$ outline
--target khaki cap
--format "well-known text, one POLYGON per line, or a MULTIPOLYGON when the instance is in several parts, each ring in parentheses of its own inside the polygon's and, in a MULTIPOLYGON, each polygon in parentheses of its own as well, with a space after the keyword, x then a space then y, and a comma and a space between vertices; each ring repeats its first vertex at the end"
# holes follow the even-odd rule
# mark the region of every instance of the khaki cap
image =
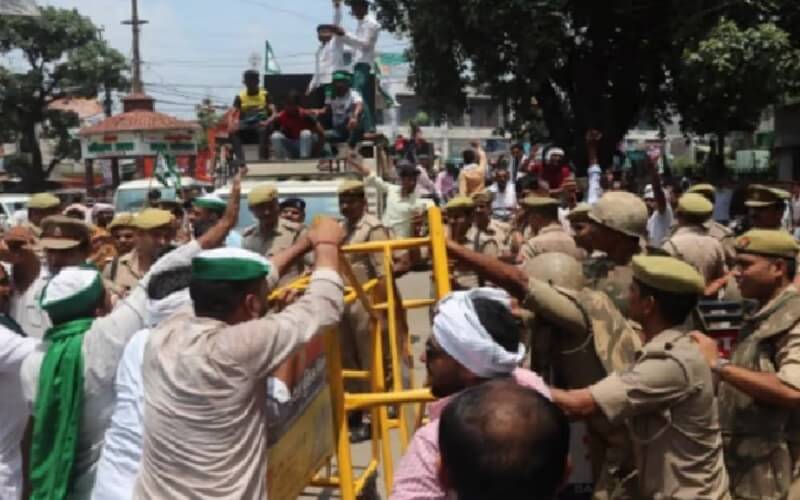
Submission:
POLYGON ((339 185, 338 190, 338 194, 357 194, 362 193, 366 190, 363 182, 358 180, 345 180, 339 185))
POLYGON ((704 196, 698 193, 686 193, 678 199, 677 213, 698 216, 709 216, 713 211, 713 204, 704 196))
POLYGON ((748 194, 745 204, 747 207, 756 208, 760 208, 784 202, 790 198, 790 195, 787 191, 762 185, 753 185, 749 187, 748 194))
POLYGON ((493 193, 487 190, 483 190, 472 194, 471 197, 473 201, 477 204, 482 204, 491 203, 493 199, 493 193))
POLYGON ((694 193, 703 195, 707 198, 712 197, 716 194, 716 189, 713 185, 706 183, 692 185, 685 193, 694 193))
POLYGON ((567 220, 574 222, 589 221, 589 213, 591 210, 591 205, 587 203, 578 203, 567 215, 567 220))
POLYGON ((278 198, 278 192, 276 187, 271 184, 262 184, 253 188, 248 195, 248 202, 249 206, 253 206, 274 201, 278 198))
POLYGON ((632 269, 634 278, 644 284, 659 291, 678 294, 702 294, 705 289, 705 281, 702 275, 692 266, 682 261, 672 257, 652 256, 635 256, 632 260, 632 269))
POLYGON ((540 196, 532 195, 534 196, 529 196, 523 199, 520 204, 526 209, 533 209, 551 207, 560 205, 560 202, 554 198, 544 196, 540 196))
POLYGON ((632 237, 647 237, 647 222, 649 217, 647 207, 642 199, 631 193, 620 191, 613 191, 604 194, 593 206, 588 217, 594 222, 611 229, 632 237))
POLYGON ((44 219, 41 224, 42 232, 40 240, 40 244, 42 248, 52 250, 65 250, 74 248, 90 241, 90 229, 86 224, 78 220, 60 215, 54 215, 44 219))
POLYGON ((135 215, 133 219, 133 226, 138 229, 145 230, 153 229, 170 224, 172 221, 172 214, 168 211, 155 208, 147 208, 135 215))
POLYGON ((458 196, 451 199, 446 205, 446 210, 461 209, 471 209, 475 207, 473 199, 467 196, 458 196))
POLYGON ((757 230, 759 229, 746 232, 736 240, 735 249, 741 253, 755 254, 764 256, 794 259, 800 250, 800 246, 788 232, 781 230, 757 230))
POLYGON ((42 193, 37 193, 31 196, 28 202, 27 208, 38 209, 46 209, 59 207, 61 203, 60 199, 51 193, 44 192, 42 193))
POLYGON ((133 223, 134 219, 134 214, 127 212, 121 212, 116 214, 109 225, 108 224, 108 229, 111 230, 121 227, 135 227, 133 223))

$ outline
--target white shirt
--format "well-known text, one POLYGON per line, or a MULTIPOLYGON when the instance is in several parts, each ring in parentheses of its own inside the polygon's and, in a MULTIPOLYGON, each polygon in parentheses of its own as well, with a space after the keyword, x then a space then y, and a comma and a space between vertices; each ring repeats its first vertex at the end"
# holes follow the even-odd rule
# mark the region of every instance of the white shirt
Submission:
POLYGON ((515 187, 513 183, 507 182, 506 186, 504 191, 500 191, 498 185, 495 183, 489 186, 488 190, 493 193, 492 210, 494 217, 505 221, 509 220, 517 206, 515 187))
POLYGON ((372 67, 375 60, 375 50, 380 30, 380 26, 371 14, 367 14, 364 18, 358 21, 358 25, 355 34, 346 31, 344 38, 344 43, 356 50, 353 62, 355 64, 364 63, 372 67))
POLYGON ((115 386, 117 401, 106 436, 101 456, 98 463, 96 480, 92 494, 92 500, 126 500, 132 497, 142 453, 144 394, 142 376, 142 364, 145 346, 151 329, 142 329, 133 336, 125 348, 117 371, 115 386))
POLYGON ((353 109, 357 105, 363 103, 363 99, 359 92, 354 89, 350 89, 350 91, 342 96, 334 95, 330 97, 326 97, 325 104, 331 106, 332 120, 333 127, 338 127, 346 125, 348 121, 352 116, 353 109))
POLYGON ((46 268, 43 266, 38 277, 32 283, 24 293, 19 293, 16 290, 11 294, 9 315, 16 321, 27 335, 34 338, 42 338, 47 330, 52 326, 49 317, 41 308, 38 300, 45 285, 50 276, 46 268))
POLYGON ((603 190, 600 181, 602 174, 602 170, 600 166, 596 164, 589 166, 587 173, 588 177, 587 197, 586 195, 587 203, 593 205, 603 196, 603 190))
MULTIPOLYGON (((119 363, 128 340, 145 325, 147 300, 146 291, 151 276, 173 268, 190 265, 193 256, 200 252, 201 248, 197 241, 193 241, 161 257, 126 298, 118 302, 113 312, 101 318, 97 318, 84 335, 82 344, 83 368, 83 406, 71 488, 74 498, 88 498, 93 488, 96 470, 104 439, 115 405, 115 393, 114 384, 119 363)), ((49 343, 43 341, 24 361, 21 368, 21 378, 23 394, 30 408, 34 408, 38 387, 40 369, 49 343)))
MULTIPOLYGON (((332 39, 318 48, 315 59, 315 73, 309 85, 308 90, 310 92, 320 86, 332 83, 332 75, 334 71, 344 68, 343 46, 344 42, 342 37, 334 35, 332 39)), ((336 27, 340 25, 342 16, 340 5, 335 5, 333 23, 336 27)))
POLYGON ((0 325, 0 497, 4 500, 18 500, 22 494, 22 459, 20 447, 28 419, 31 413, 24 400, 20 379, 20 368, 23 362, 37 347, 39 340, 29 337, 24 337, 0 325))
POLYGON ((411 220, 416 211, 424 211, 429 206, 433 204, 432 200, 420 198, 416 191, 405 197, 402 196, 400 186, 389 183, 372 173, 364 181, 366 185, 374 186, 382 194, 386 194, 386 203, 383 218, 384 226, 391 229, 397 238, 408 238, 411 234, 411 220))
POLYGON ((674 219, 672 209, 669 203, 667 201, 665 213, 661 213, 655 210, 647 221, 648 241, 651 246, 660 248, 663 243, 666 239, 669 236, 674 219))

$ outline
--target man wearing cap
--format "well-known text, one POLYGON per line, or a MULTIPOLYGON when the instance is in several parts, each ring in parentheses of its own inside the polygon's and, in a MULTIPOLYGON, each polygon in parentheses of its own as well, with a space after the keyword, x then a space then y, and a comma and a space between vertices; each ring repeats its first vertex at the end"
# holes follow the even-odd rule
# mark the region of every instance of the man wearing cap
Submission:
POLYGON ((164 250, 169 247, 172 235, 172 215, 164 210, 153 208, 147 208, 138 213, 133 219, 132 224, 136 228, 134 250, 120 257, 116 265, 114 261, 106 265, 103 271, 103 276, 112 293, 119 297, 123 297, 132 290, 164 250))
MULTIPOLYGON (((736 255, 734 248, 735 244, 735 236, 733 231, 711 218, 709 218, 702 226, 707 229, 708 235, 718 240, 721 244, 725 253, 726 259, 726 263, 729 268, 733 266, 736 255)), ((687 191, 687 194, 695 193, 704 196, 713 206, 716 202, 716 189, 712 184, 702 183, 691 186, 687 191)))
POLYGON ((472 199, 475 205, 474 221, 475 227, 482 234, 482 238, 488 238, 495 241, 498 246, 501 258, 510 259, 510 247, 511 225, 493 217, 493 193, 488 190, 472 194, 472 199))
POLYGON ((27 222, 23 225, 29 228, 35 237, 40 237, 41 233, 41 223, 44 218, 52 215, 56 215, 60 213, 61 202, 59 198, 52 194, 47 192, 33 194, 27 203, 27 222))
POLYGON ((341 0, 333 0, 333 4, 334 12, 332 25, 319 25, 317 28, 317 34, 320 45, 315 55, 315 71, 307 90, 306 95, 309 95, 318 88, 323 87, 326 96, 330 95, 330 87, 333 72, 344 67, 343 52, 343 39, 334 33, 334 27, 340 26, 342 18, 341 0))
POLYGON ((398 164, 397 169, 400 185, 391 184, 378 176, 362 163, 356 162, 351 162, 351 166, 364 177, 364 185, 375 187, 381 195, 386 195, 386 200, 383 221, 384 226, 391 231, 395 238, 409 238, 412 234, 412 220, 423 213, 431 202, 422 198, 416 193, 416 185, 419 172, 415 166, 406 162, 398 164))
POLYGON ((333 219, 320 218, 306 235, 269 261, 261 255, 242 249, 220 248, 201 253, 193 259, 190 292, 195 314, 191 321, 174 316, 152 331, 146 345, 142 369, 145 395, 143 457, 134 495, 138 499, 195 498, 264 499, 266 492, 267 423, 264 392, 268 375, 324 328, 339 323, 343 307, 343 283, 337 272, 342 229, 333 219), (279 313, 268 314, 267 295, 280 279, 280 271, 313 249, 316 267, 308 289, 300 299, 279 313))
POLYGON ((709 219, 713 211, 713 205, 701 195, 693 193, 684 194, 679 200, 676 212, 678 225, 675 231, 665 242, 662 248, 672 256, 691 265, 703 275, 705 282, 709 284, 725 276, 727 270, 725 260, 725 253, 720 242, 709 235, 704 225, 709 219))
MULTIPOLYGON (((541 373, 557 387, 585 387, 597 382, 611 373, 625 371, 635 360, 635 354, 641 347, 640 337, 605 293, 585 287, 581 263, 564 253, 552 252, 533 257, 521 267, 509 265, 466 248, 452 241, 447 241, 448 253, 489 281, 509 292, 522 306, 533 314, 533 324, 529 326, 530 335, 531 367, 541 373)), ((610 425, 604 418, 596 417, 587 422, 590 455, 595 481, 595 498, 607 498, 607 494, 618 492, 610 498, 630 498, 636 496, 635 471, 632 447, 624 423, 610 425)))
POLYGON ((592 244, 591 227, 591 221, 588 215, 591 210, 591 205, 587 203, 579 203, 569 213, 566 217, 568 223, 569 223, 572 235, 582 260, 594 255, 594 248, 592 244))
MULTIPOLYGON (((201 250, 219 245, 229 229, 235 225, 238 212, 238 202, 232 202, 232 208, 218 225, 198 241, 190 243, 167 255, 152 267, 130 294, 110 313, 110 302, 99 272, 94 268, 82 266, 64 267, 46 284, 41 296, 41 304, 54 325, 48 330, 40 347, 24 361, 21 370, 23 392, 28 403, 35 411, 30 463, 33 498, 88 498, 93 487, 95 470, 114 404, 114 379, 119 360, 130 337, 144 326, 146 318, 146 289, 150 276, 188 263, 201 250)), ((232 198, 238 200, 239 182, 238 178, 234 185, 232 198)))
POLYGON ((12 284, 9 308, 9 315, 23 330, 29 336, 35 338, 41 338, 49 325, 48 319, 38 303, 38 297, 48 277, 46 267, 34 249, 36 240, 29 228, 17 226, 12 228, 3 235, 3 249, 1 257, 3 262, 11 264, 11 272, 12 284))
POLYGON ((115 246, 117 251, 117 255, 124 255, 130 252, 134 249, 135 239, 135 228, 133 225, 134 215, 127 212, 122 212, 115 215, 108 228, 114 240, 115 246))
POLYGON ((526 213, 528 225, 532 228, 534 235, 523 244, 517 259, 520 263, 546 252, 561 252, 578 259, 580 255, 574 240, 564 229, 558 219, 558 212, 559 204, 558 200, 548 197, 530 196, 521 201, 522 208, 526 213))
POLYGON ((334 72, 332 78, 332 91, 330 96, 326 96, 324 109, 310 110, 312 114, 318 116, 325 128, 325 137, 329 142, 338 143, 347 143, 350 152, 354 155, 356 146, 363 136, 364 130, 363 120, 365 116, 364 109, 365 104, 362 95, 356 90, 351 88, 352 76, 348 71, 342 69, 334 72))
POLYGON ((584 272, 590 288, 606 293, 625 316, 628 315, 628 297, 632 280, 631 261, 634 256, 642 252, 642 239, 646 237, 648 216, 646 204, 634 194, 620 191, 612 191, 604 194, 588 213, 593 248, 606 255, 588 259, 585 263, 584 272))
POLYGON ((415 433, 397 467, 390 500, 431 499, 449 498, 446 486, 442 482, 439 472, 439 417, 449 402, 460 392, 492 380, 509 380, 549 398, 549 389, 537 374, 519 367, 525 356, 525 349, 518 324, 511 312, 511 299, 505 291, 491 288, 478 288, 473 290, 453 292, 438 303, 431 334, 427 341, 422 359, 426 366, 432 392, 439 400, 431 404, 428 410, 430 421, 415 433))
POLYGON ((774 230, 751 230, 736 240, 737 261, 734 273, 743 297, 756 301, 760 309, 754 315, 746 318, 739 333, 738 342, 730 360, 720 357, 715 340, 696 333, 695 338, 708 362, 721 381, 719 390, 720 416, 725 448, 725 459, 731 478, 731 491, 735 499, 784 498, 792 479, 792 460, 788 447, 787 424, 791 415, 800 405, 800 293, 792 283, 796 272, 796 256, 800 247, 786 231, 774 230))
POLYGON ((634 279, 630 290, 630 317, 641 325, 645 344, 636 361, 628 370, 614 373, 584 389, 566 391, 553 389, 553 400, 570 416, 580 418, 603 415, 613 424, 623 422, 627 424, 636 454, 639 483, 639 493, 642 498, 701 499, 729 500, 729 479, 725 467, 712 372, 684 325, 706 287, 702 277, 692 266, 671 257, 636 256, 632 261, 634 279))
MULTIPOLYGON (((280 209, 277 189, 272 184, 262 184, 253 188, 248 195, 249 208, 257 220, 256 224, 246 229, 243 233, 242 248, 249 250, 269 258, 290 247, 299 240, 305 232, 303 226, 280 217, 280 209)), ((290 283, 304 273, 306 266, 302 260, 296 263, 291 269, 281 275, 280 284, 282 286, 290 283)))
POLYGON ((786 203, 790 198, 790 194, 784 190, 762 185, 751 185, 748 189, 748 194, 745 204, 748 209, 752 227, 759 229, 789 229, 785 223, 786 203))
MULTIPOLYGON (((198 238, 217 223, 226 211, 227 203, 218 196, 209 194, 192 199, 192 207, 189 213, 189 222, 192 228, 194 238, 198 238)), ((237 231, 231 230, 228 235, 225 242, 225 246, 238 248, 242 248, 242 237, 237 231)))
MULTIPOLYGON (((475 204, 471 197, 456 197, 449 201, 446 207, 448 226, 446 230, 446 237, 462 245, 467 246, 477 252, 496 258, 500 257, 500 246, 494 237, 487 233, 479 230, 474 224, 475 212, 475 204)), ((466 290, 482 286, 486 283, 471 269, 467 266, 463 266, 456 262, 452 274, 453 288, 457 290, 466 290)))
MULTIPOLYGON (((376 56, 376 46, 381 27, 369 12, 370 0, 354 0, 350 2, 352 15, 357 19, 358 23, 355 33, 348 32, 339 26, 336 27, 336 34, 342 37, 344 44, 355 50, 352 82, 355 90, 362 96, 366 96, 370 88, 369 82, 376 56)), ((363 125, 364 130, 371 132, 374 128, 372 112, 364 102, 363 125)))
POLYGON ((306 204, 304 200, 300 198, 292 197, 294 198, 287 198, 279 204, 281 215, 281 217, 288 220, 301 225, 305 223, 306 215, 306 204))

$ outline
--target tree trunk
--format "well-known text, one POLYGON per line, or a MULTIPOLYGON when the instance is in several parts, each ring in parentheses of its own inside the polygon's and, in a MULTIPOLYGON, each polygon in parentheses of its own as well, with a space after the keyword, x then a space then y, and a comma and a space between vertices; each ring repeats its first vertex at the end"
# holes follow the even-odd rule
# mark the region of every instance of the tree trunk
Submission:
POLYGON ((20 169, 20 175, 25 192, 35 192, 43 190, 45 186, 45 180, 42 154, 39 142, 36 133, 36 121, 28 121, 22 124, 22 140, 31 156, 31 162, 27 169, 20 169))

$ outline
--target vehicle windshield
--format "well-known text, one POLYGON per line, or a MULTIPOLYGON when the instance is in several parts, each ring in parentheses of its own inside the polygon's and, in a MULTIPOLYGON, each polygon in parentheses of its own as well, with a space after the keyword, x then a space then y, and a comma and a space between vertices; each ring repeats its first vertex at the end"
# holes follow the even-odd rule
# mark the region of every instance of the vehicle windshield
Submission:
POLYGON ((131 212, 139 210, 145 206, 148 192, 153 189, 159 189, 161 193, 161 200, 176 200, 176 191, 172 188, 166 188, 154 186, 153 188, 129 189, 122 189, 117 191, 115 199, 115 210, 118 212, 131 212))
MULTIPOLYGON (((340 218, 338 202, 338 195, 335 193, 326 193, 304 194, 281 193, 281 201, 288 198, 295 197, 303 199, 306 203, 306 216, 305 223, 310 224, 317 215, 325 215, 337 218, 340 218)), ((256 221, 246 202, 246 197, 243 196, 237 228, 240 232, 248 227, 256 224, 256 221)), ((229 194, 222 197, 227 200, 229 194)))

